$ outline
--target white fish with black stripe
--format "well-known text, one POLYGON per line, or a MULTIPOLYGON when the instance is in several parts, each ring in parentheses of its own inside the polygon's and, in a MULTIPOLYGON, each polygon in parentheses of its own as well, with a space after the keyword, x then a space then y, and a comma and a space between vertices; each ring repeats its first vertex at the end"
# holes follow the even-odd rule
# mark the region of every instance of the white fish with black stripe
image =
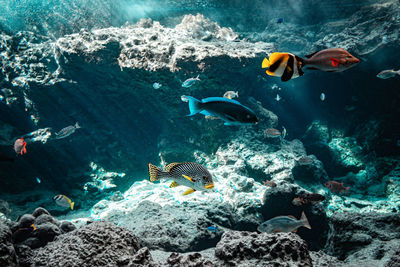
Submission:
POLYGON ((58 195, 54 197, 53 200, 55 200, 56 204, 63 207, 70 208, 72 211, 74 208, 74 202, 71 201, 71 199, 64 195, 58 195))
POLYGON ((183 163, 171 163, 166 166, 164 171, 157 167, 149 163, 148 165, 150 182, 153 182, 162 179, 169 179, 173 180, 170 186, 171 188, 183 185, 191 188, 185 192, 184 195, 190 194, 196 191, 206 191, 212 189, 214 186, 212 176, 209 171, 199 164, 192 162, 185 162, 183 163))

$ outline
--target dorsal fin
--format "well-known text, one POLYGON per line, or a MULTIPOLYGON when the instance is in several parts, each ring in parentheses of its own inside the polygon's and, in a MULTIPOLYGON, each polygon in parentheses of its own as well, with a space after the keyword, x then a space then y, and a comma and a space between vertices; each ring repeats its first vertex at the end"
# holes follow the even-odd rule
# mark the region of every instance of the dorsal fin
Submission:
POLYGON ((296 220, 298 219, 296 218, 292 215, 288 215, 288 217, 292 218, 296 220))
POLYGON ((165 169, 168 173, 174 166, 181 164, 182 163, 172 163, 168 164, 165 168, 165 169))
POLYGON ((318 51, 311 54, 305 56, 306 58, 310 58, 318 52, 318 51))

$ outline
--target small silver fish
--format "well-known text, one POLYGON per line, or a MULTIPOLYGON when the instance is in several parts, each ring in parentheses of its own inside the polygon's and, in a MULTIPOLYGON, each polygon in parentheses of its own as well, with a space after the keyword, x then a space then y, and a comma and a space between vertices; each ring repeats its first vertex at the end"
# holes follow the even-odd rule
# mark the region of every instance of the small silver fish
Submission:
POLYGON ((184 95, 181 96, 181 101, 185 102, 189 102, 189 98, 184 95))
POLYGON ((232 99, 238 97, 239 97, 238 91, 234 92, 236 91, 228 91, 224 93, 223 97, 225 98, 232 99))
POLYGON ((63 207, 70 208, 72 211, 74 208, 74 202, 70 201, 72 200, 67 197, 68 196, 62 195, 58 195, 54 197, 53 200, 55 200, 56 204, 63 207))
POLYGON ((190 194, 197 190, 200 191, 205 191, 214 187, 213 179, 209 171, 202 166, 196 163, 192 162, 185 162, 183 163, 174 163, 168 164, 165 168, 166 171, 163 171, 159 168, 149 163, 148 165, 150 181, 153 182, 162 179, 172 179, 173 181, 170 186, 171 188, 183 185, 191 188, 185 192, 184 195, 190 194))
POLYGON ((259 225, 257 229, 260 232, 274 233, 275 232, 296 232, 299 227, 305 227, 309 229, 311 229, 311 227, 306 216, 304 212, 303 211, 301 217, 298 221, 294 216, 279 216, 271 219, 259 225))
POLYGON ((386 79, 391 78, 397 75, 400 75, 400 70, 396 71, 392 69, 393 70, 384 70, 377 74, 377 77, 382 79, 386 79))
POLYGON ((75 125, 68 126, 64 128, 57 133, 54 135, 56 135, 56 139, 62 139, 67 137, 74 133, 77 129, 81 128, 77 121, 75 125))
POLYGON ((326 96, 324 93, 321 93, 320 96, 320 100, 323 101, 325 100, 326 96))
POLYGON ((284 140, 287 134, 286 128, 283 126, 282 127, 282 137, 284 140))
POLYGON ((275 98, 275 100, 279 102, 281 99, 281 98, 278 93, 275 98))
POLYGON ((157 90, 158 89, 162 87, 162 84, 156 82, 154 83, 153 84, 153 88, 157 90))
POLYGON ((182 83, 182 87, 183 87, 187 88, 192 86, 196 81, 200 81, 199 76, 198 74, 198 76, 194 78, 190 78, 186 80, 182 83))

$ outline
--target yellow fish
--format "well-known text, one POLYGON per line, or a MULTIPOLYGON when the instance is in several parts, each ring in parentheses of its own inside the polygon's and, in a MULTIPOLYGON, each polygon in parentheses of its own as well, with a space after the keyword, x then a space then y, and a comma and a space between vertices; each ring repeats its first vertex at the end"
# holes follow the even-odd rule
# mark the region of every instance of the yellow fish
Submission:
POLYGON ((299 57, 293 54, 289 53, 282 53, 276 52, 269 55, 269 59, 265 57, 262 63, 262 68, 267 68, 266 73, 271 76, 281 77, 281 80, 285 82, 291 79, 296 78, 303 75, 304 73, 302 70, 303 60, 299 57))

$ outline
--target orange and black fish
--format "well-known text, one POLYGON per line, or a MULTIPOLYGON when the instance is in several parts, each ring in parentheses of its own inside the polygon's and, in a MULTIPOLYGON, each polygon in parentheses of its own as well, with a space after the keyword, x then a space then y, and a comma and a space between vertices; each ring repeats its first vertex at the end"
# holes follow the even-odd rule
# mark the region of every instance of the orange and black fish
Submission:
POLYGON ((285 82, 289 80, 304 75, 303 67, 307 65, 307 69, 314 70, 319 70, 329 72, 341 72, 350 68, 361 61, 349 53, 349 52, 342 48, 331 48, 329 49, 325 49, 306 56, 305 59, 290 53, 281 53, 275 52, 270 55, 269 59, 265 58, 262 63, 262 68, 269 68, 266 72, 268 75, 273 76, 281 77, 281 80, 285 82))
POLYGON ((24 138, 20 138, 16 140, 14 144, 14 151, 18 154, 22 155, 27 153, 26 147, 27 143, 24 140, 24 138))

